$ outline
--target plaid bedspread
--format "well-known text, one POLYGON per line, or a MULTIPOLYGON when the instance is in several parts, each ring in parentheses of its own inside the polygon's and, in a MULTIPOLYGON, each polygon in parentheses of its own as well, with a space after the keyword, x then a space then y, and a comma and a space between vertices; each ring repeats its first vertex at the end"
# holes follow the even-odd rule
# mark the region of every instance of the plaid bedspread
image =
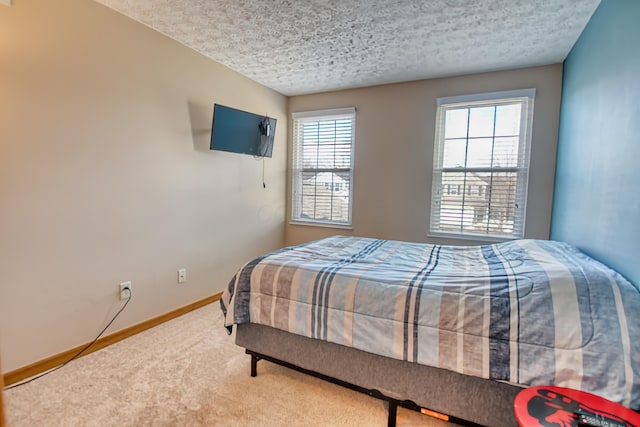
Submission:
POLYGON ((556 385, 592 392, 635 409, 640 408, 640 297, 639 290, 617 273, 567 244, 551 241, 523 240, 473 247, 431 245, 373 239, 337 236, 279 250, 251 261, 241 268, 231 281, 221 300, 226 326, 249 322, 266 325, 296 334, 332 342, 388 357, 447 369, 464 374, 525 385, 556 385))

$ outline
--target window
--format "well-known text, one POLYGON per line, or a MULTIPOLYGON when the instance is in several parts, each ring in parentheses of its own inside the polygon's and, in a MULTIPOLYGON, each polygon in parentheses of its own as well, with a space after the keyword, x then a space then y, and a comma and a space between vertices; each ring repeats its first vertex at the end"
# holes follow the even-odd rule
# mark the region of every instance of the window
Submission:
POLYGON ((522 238, 524 234, 525 213, 529 165, 529 157, 535 89, 522 90, 446 98, 438 98, 437 108, 430 229, 431 234, 468 238, 522 238))
POLYGON ((354 107, 343 109, 293 113, 293 143, 292 222, 326 225, 351 226, 353 150, 355 111, 354 107))

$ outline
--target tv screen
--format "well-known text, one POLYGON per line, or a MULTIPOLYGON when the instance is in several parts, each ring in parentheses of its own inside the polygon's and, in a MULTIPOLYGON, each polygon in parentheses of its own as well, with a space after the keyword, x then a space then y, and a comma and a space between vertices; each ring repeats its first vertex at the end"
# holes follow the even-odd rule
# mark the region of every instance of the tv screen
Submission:
POLYGON ((276 125, 276 119, 243 111, 218 104, 214 104, 214 109, 210 149, 246 154, 261 157, 271 157, 276 125))

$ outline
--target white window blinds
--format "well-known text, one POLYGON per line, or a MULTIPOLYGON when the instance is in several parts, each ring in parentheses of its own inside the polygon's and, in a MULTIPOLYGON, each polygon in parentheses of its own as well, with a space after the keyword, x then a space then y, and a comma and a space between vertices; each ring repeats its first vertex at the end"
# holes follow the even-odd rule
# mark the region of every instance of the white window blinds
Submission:
POLYGON ((523 90, 438 99, 435 142, 430 230, 431 234, 467 237, 523 238, 524 234, 531 134, 535 89, 523 90))
POLYGON ((353 150, 355 115, 355 108, 293 113, 293 120, 292 211, 292 221, 305 223, 350 226, 351 220, 353 165, 353 150))

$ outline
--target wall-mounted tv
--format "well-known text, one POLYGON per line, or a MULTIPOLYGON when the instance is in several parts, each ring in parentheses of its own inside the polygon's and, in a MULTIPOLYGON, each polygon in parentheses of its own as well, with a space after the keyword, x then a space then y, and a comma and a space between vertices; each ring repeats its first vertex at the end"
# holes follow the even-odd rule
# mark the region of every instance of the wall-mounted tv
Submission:
POLYGON ((247 154, 260 157, 272 157, 272 153, 276 123, 276 119, 243 111, 218 104, 214 104, 214 109, 210 149, 247 154))

